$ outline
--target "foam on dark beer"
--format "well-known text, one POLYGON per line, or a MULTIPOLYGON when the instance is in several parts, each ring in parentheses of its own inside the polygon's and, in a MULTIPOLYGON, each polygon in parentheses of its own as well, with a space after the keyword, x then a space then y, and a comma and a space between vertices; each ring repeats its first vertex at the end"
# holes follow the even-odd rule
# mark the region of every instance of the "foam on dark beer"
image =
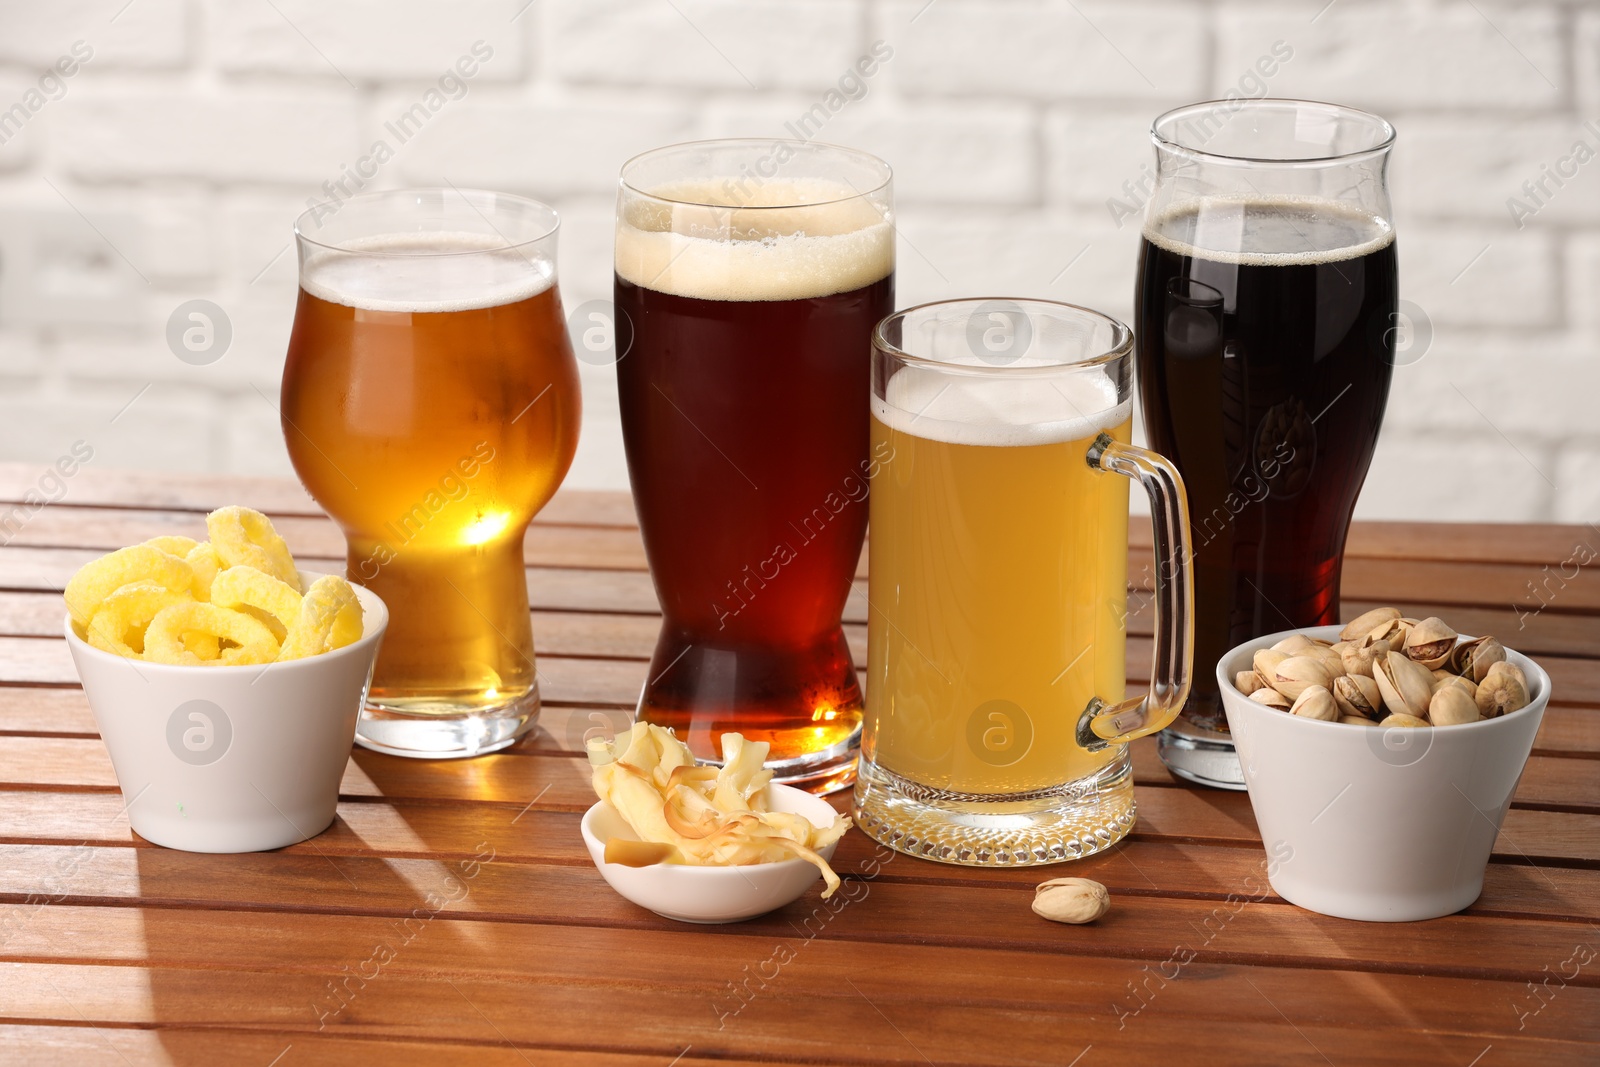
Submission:
POLYGON ((765 182, 746 191, 729 190, 715 183, 680 183, 651 190, 653 198, 626 204, 615 231, 615 270, 624 281, 661 293, 708 300, 763 301, 807 299, 857 290, 889 276, 894 267, 894 231, 884 210, 843 184, 819 180, 765 182))
POLYGON ((1388 220, 1334 201, 1313 197, 1281 196, 1221 196, 1177 202, 1152 218, 1144 228, 1144 238, 1173 254, 1244 266, 1296 266, 1340 262, 1376 252, 1392 242, 1395 234, 1388 220))

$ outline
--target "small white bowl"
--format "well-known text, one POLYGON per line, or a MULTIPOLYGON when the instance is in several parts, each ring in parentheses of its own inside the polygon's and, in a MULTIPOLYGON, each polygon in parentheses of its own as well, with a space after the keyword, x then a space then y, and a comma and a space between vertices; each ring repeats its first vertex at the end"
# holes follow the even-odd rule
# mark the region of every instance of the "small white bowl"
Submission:
POLYGON ((1254 653, 1296 633, 1337 641, 1340 626, 1279 632, 1242 644, 1219 660, 1216 675, 1252 805, 1267 853, 1267 877, 1275 892, 1293 904, 1330 916, 1371 921, 1414 921, 1452 914, 1472 904, 1480 894, 1493 845, 1534 742, 1552 687, 1547 673, 1527 657, 1507 649, 1507 659, 1523 671, 1530 687, 1530 705, 1498 718, 1444 727, 1410 728, 1353 725, 1304 718, 1251 701, 1232 685, 1236 672, 1249 669, 1254 653))
MULTIPOLYGON (((275 849, 316 836, 331 824, 375 658, 389 616, 383 601, 365 588, 353 586, 364 610, 364 634, 355 643, 327 653, 265 666, 179 666, 126 659, 92 647, 76 635, 69 616, 65 624, 67 642, 100 733, 109 751, 133 830, 156 844, 191 852, 230 853, 275 849)), ((304 585, 321 575, 301 572, 304 585)))
MULTIPOLYGON (((600 800, 588 809, 581 822, 582 836, 594 863, 607 883, 627 900, 669 919, 700 924, 730 923, 756 917, 781 907, 800 897, 822 876, 814 865, 801 859, 728 867, 667 864, 633 867, 604 862, 605 841, 613 837, 636 841, 638 836, 610 803, 600 800)), ((769 784, 770 810, 801 814, 819 828, 831 825, 837 814, 825 800, 790 786, 769 784)), ((831 859, 837 842, 818 851, 826 859, 831 859)))

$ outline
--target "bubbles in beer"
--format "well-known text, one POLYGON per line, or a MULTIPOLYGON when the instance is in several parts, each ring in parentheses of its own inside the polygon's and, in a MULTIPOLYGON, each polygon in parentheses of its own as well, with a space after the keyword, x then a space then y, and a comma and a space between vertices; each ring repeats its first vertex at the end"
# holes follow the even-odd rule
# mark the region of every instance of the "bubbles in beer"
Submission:
POLYGON ((512 248, 499 236, 463 232, 393 233, 343 243, 338 250, 315 251, 303 266, 300 285, 312 295, 329 302, 366 310, 390 312, 439 313, 496 307, 525 300, 549 288, 554 278, 554 264, 544 253, 525 248, 512 248))
POLYGON ((1387 220, 1333 201, 1306 197, 1274 196, 1245 198, 1217 197, 1178 203, 1146 224, 1145 239, 1174 254, 1245 266, 1292 266, 1338 262, 1367 255, 1393 242, 1393 228, 1387 220))
POLYGON ((652 199, 638 199, 625 204, 618 220, 615 248, 616 272, 624 281, 659 292, 708 300, 767 301, 813 298, 857 290, 889 275, 894 266, 894 233, 888 212, 848 186, 832 181, 809 180, 754 183, 677 183, 651 190, 652 199))

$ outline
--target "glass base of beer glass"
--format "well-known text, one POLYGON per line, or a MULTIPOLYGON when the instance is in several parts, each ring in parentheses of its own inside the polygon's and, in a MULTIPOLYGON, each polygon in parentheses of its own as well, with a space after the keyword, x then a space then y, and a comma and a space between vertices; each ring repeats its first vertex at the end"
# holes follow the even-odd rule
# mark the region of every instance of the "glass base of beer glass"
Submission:
POLYGON ((1093 776, 1050 790, 1023 796, 969 794, 930 789, 900 777, 861 757, 852 812, 859 828, 879 842, 911 856, 954 864, 976 866, 1021 866, 1051 864, 1082 858, 1107 849, 1128 834, 1136 820, 1130 759, 1126 750, 1093 776))
POLYGON ((774 772, 774 781, 823 795, 852 784, 861 735, 862 699, 854 664, 841 628, 804 647, 776 647, 754 643, 719 645, 701 635, 689 636, 669 626, 663 627, 636 711, 636 719, 672 730, 702 762, 720 764, 722 734, 729 731, 771 746, 765 766, 774 772))
POLYGON ((355 740, 360 746, 390 755, 427 759, 465 758, 489 753, 508 747, 535 725, 542 704, 537 685, 527 693, 505 704, 493 706, 453 707, 432 702, 403 705, 397 703, 367 704, 360 713, 355 740))
POLYGON ((1158 754, 1170 773, 1189 781, 1214 788, 1242 791, 1246 788, 1236 749, 1230 735, 1205 728, 1181 716, 1158 735, 1158 754))

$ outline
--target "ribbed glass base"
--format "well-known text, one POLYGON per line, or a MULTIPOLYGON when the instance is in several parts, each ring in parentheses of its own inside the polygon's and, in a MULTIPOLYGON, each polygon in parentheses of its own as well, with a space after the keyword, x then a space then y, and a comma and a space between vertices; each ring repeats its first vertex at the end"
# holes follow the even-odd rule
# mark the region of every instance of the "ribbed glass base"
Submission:
POLYGON ((1085 857, 1110 847, 1132 830, 1135 814, 1130 759, 1126 750, 1092 777, 1021 797, 957 793, 927 788, 896 775, 862 757, 856 782, 853 812, 857 825, 873 839, 908 855, 954 864, 981 866, 1019 866, 1057 863, 1085 857))

